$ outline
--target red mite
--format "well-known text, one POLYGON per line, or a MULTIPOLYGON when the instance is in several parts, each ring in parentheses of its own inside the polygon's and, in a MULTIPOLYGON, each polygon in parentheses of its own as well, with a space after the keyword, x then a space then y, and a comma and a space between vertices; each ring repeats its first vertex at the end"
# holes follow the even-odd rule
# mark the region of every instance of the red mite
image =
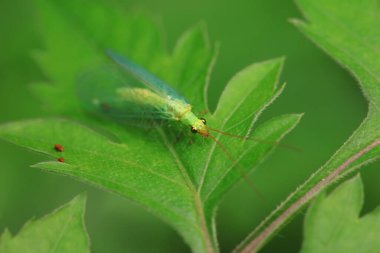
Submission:
POLYGON ((57 159, 58 162, 62 162, 63 163, 64 162, 64 158, 61 157, 57 159))
POLYGON ((64 149, 62 145, 58 144, 55 144, 54 147, 55 150, 59 152, 63 152, 64 149))

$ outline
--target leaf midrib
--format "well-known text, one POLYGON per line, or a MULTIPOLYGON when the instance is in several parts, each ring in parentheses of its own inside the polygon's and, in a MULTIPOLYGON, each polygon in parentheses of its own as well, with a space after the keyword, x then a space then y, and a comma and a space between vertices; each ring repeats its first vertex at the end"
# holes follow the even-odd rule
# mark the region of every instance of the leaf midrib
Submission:
POLYGON ((191 179, 187 169, 182 162, 177 152, 169 142, 165 132, 161 128, 157 128, 158 132, 163 140, 164 143, 175 160, 177 164, 178 168, 183 176, 185 181, 187 182, 188 188, 194 200, 194 204, 196 213, 195 217, 198 221, 198 225, 197 227, 203 235, 202 242, 205 246, 205 250, 210 253, 214 252, 210 235, 209 236, 209 231, 207 227, 207 223, 205 219, 202 201, 199 194, 196 190, 195 186, 191 179))
POLYGON ((69 213, 70 213, 68 221, 67 221, 64 223, 60 233, 59 234, 58 238, 55 243, 49 251, 49 252, 53 253, 56 252, 57 249, 64 235, 64 234, 67 230, 69 226, 74 218, 74 213, 75 205, 72 205, 72 203, 70 209, 69 213))

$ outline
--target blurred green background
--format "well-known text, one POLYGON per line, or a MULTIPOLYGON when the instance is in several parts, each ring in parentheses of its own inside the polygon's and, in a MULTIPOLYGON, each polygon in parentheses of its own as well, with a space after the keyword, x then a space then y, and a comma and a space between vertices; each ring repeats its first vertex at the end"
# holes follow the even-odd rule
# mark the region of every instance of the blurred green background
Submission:
MULTIPOLYGON (((180 1, 170 0, 127 0, 120 1, 125 8, 154 15, 159 20, 167 39, 168 47, 172 48, 176 40, 184 30, 201 21, 207 24, 211 40, 221 42, 221 50, 211 81, 210 98, 211 108, 215 107, 219 94, 230 77, 250 63, 281 56, 287 57, 282 79, 288 83, 285 93, 263 114, 262 120, 284 113, 305 112, 305 116, 297 128, 286 138, 285 142, 303 149, 302 153, 279 149, 252 175, 252 179, 265 197, 265 202, 257 198, 245 184, 241 184, 228 194, 220 208, 217 217, 221 252, 228 252, 283 199, 329 158, 360 123, 366 113, 366 103, 353 78, 298 31, 287 20, 294 17, 302 18, 293 1, 285 0, 239 0, 235 1, 207 0, 180 1)), ((189 252, 188 248, 170 227, 140 207, 117 196, 83 184, 66 177, 42 172, 28 166, 46 158, 0 140, 0 231, 7 227, 15 234, 28 219, 38 218, 68 201, 77 194, 84 191, 88 193, 86 222, 91 239, 92 252, 189 252)), ((41 80, 43 75, 31 58, 32 51, 41 46, 34 23, 33 1, 23 0, 1 0, 0 5, 0 123, 27 118, 40 117, 45 115, 27 87, 34 81, 41 80)), ((299 215, 264 248, 261 252, 297 252, 302 242, 302 215, 299 215)), ((379 162, 366 166, 362 173, 365 185, 366 201, 363 213, 371 210, 380 203, 379 162)))

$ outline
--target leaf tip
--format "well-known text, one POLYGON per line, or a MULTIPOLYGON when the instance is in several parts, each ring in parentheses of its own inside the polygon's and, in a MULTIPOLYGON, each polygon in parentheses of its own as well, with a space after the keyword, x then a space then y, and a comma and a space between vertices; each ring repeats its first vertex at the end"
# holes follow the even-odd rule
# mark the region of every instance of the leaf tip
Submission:
POLYGON ((202 21, 201 21, 196 24, 197 25, 191 27, 184 32, 179 38, 176 43, 174 52, 175 51, 184 46, 185 44, 190 42, 190 43, 194 40, 199 40, 208 48, 210 48, 210 41, 207 27, 206 22, 202 21))
POLYGON ((46 161, 44 162, 40 162, 36 164, 30 166, 30 167, 39 169, 49 171, 61 171, 63 172, 68 170, 68 169, 71 165, 67 163, 63 162, 53 161, 46 161))
POLYGON ((78 206, 78 208, 84 212, 87 199, 87 194, 86 192, 82 192, 73 198, 69 203, 69 205, 78 206))
POLYGON ((297 18, 288 18, 287 21, 292 24, 294 25, 298 25, 296 24, 303 22, 301 19, 297 18))
POLYGON ((303 112, 301 113, 295 113, 296 117, 298 117, 299 121, 300 120, 304 117, 305 113, 303 112))
POLYGON ((307 25, 308 24, 304 21, 300 19, 296 18, 291 18, 287 20, 289 21, 288 22, 292 24, 298 28, 301 28, 307 25))
POLYGON ((284 64, 285 64, 286 58, 285 56, 279 56, 281 57, 274 58, 270 60, 267 61, 280 66, 280 68, 281 70, 284 64))

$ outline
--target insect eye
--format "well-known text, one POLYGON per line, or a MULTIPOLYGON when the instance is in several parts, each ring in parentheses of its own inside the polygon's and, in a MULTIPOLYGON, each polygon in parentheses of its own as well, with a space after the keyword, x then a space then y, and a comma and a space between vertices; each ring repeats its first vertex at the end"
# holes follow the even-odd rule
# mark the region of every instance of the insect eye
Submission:
POLYGON ((191 132, 193 133, 197 133, 198 131, 193 127, 191 127, 191 132))
POLYGON ((202 124, 206 125, 206 119, 202 118, 198 118, 204 123, 202 124))

